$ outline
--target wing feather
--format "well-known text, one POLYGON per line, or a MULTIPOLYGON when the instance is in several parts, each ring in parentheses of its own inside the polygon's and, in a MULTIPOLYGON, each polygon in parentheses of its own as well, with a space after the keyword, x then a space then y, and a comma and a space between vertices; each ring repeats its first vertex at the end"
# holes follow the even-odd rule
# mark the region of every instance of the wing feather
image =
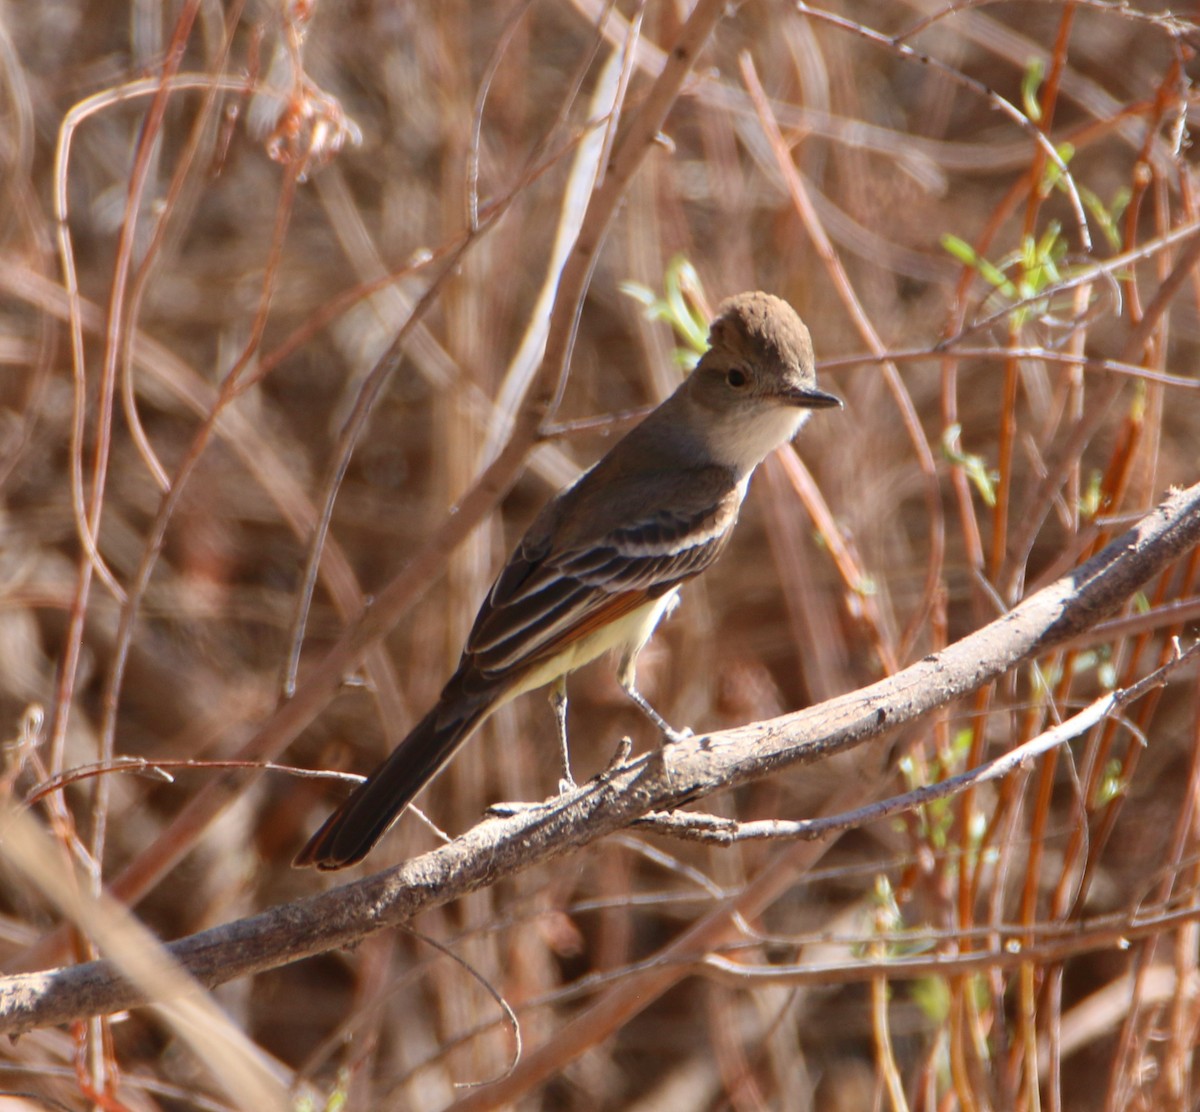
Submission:
POLYGON ((548 536, 522 542, 498 578, 476 620, 464 652, 464 662, 494 682, 553 656, 566 644, 624 616, 704 570, 721 554, 736 522, 741 491, 734 491, 696 513, 676 508, 660 510, 585 545, 555 552, 548 536))

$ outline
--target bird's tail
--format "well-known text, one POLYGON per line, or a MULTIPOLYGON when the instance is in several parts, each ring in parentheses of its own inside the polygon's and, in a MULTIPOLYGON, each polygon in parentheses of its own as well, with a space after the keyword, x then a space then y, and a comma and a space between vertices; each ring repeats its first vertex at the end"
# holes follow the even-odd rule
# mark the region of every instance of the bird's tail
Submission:
POLYGON ((322 870, 338 870, 359 862, 394 823, 412 799, 433 778, 496 704, 496 699, 452 697, 453 681, 433 708, 366 780, 359 784, 314 835, 293 861, 296 867, 314 866, 322 870))

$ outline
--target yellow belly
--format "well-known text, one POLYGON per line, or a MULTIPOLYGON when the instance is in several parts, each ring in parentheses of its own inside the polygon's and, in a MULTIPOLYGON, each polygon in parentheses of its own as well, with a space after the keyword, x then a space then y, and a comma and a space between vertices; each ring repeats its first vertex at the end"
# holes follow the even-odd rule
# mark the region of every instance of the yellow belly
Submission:
POLYGON ((620 649, 623 662, 637 654, 649 639, 659 622, 677 603, 677 588, 567 646, 557 655, 548 659, 530 672, 506 694, 497 706, 519 695, 547 685, 592 661, 610 650, 620 649))

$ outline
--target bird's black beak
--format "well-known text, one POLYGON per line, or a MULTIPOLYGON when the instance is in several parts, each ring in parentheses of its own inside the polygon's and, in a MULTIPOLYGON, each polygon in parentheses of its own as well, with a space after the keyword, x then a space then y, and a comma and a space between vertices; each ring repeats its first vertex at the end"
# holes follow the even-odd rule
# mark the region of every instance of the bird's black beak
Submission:
POLYGON ((832 408, 844 408, 842 399, 815 386, 810 386, 788 391, 784 399, 789 404, 797 407, 817 409, 832 408))

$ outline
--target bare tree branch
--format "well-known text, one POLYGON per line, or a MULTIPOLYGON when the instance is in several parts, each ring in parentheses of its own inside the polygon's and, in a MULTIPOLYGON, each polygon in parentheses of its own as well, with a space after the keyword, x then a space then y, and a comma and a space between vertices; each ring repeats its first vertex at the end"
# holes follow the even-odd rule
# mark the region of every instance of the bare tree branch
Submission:
MULTIPOLYGON (((195 979, 209 987, 362 940, 371 933, 407 922, 417 913, 587 845, 653 811, 667 811, 720 790, 827 757, 871 741, 989 683, 1021 663, 1085 631, 1116 610, 1146 582, 1200 542, 1200 486, 1176 492, 1091 560, 1019 604, 1009 614, 886 680, 791 715, 685 741, 618 765, 573 794, 507 817, 489 817, 451 843, 386 872, 173 942, 166 948, 195 979)), ((100 961, 0 980, 0 1032, 16 1033, 148 1003, 137 988, 122 979, 109 962, 100 961)))
POLYGON ((727 846, 739 841, 766 840, 814 840, 890 817, 1005 777, 1029 765, 1039 757, 1089 731, 1153 689, 1165 685, 1169 674, 1200 655, 1200 640, 1191 644, 1185 651, 1180 649, 1176 638, 1177 656, 1130 687, 1108 692, 1066 720, 1001 755, 958 774, 846 812, 799 820, 770 819, 748 822, 691 811, 658 812, 636 822, 638 829, 685 839, 727 846))

